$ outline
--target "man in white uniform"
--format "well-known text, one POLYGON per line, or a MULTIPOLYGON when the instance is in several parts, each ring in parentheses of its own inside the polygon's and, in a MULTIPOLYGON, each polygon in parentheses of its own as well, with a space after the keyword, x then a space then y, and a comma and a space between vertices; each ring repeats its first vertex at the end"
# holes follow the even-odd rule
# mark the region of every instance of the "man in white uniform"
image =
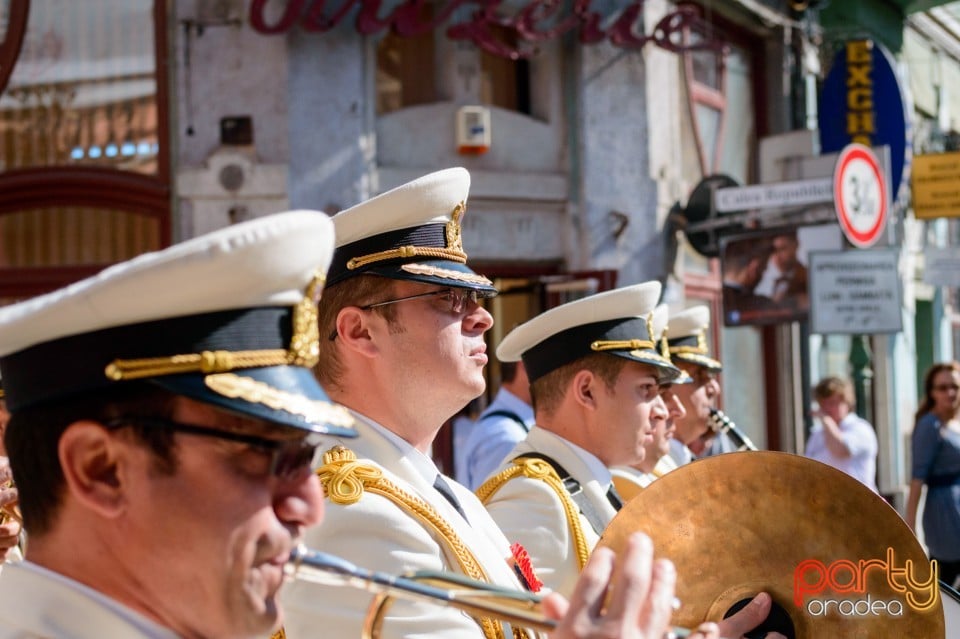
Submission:
POLYGON ((721 391, 717 375, 722 369, 721 363, 711 356, 707 339, 707 333, 710 323, 710 312, 707 306, 695 306, 670 316, 668 340, 671 360, 692 379, 691 383, 677 386, 675 390, 684 406, 685 415, 676 421, 676 430, 670 443, 670 456, 679 467, 690 462, 695 458, 688 446, 710 430, 710 410, 715 409, 721 391))
MULTIPOLYGON (((472 492, 438 472, 428 453, 443 422, 484 390, 483 368, 487 361, 484 337, 493 319, 480 303, 497 292, 490 281, 468 268, 460 228, 469 189, 469 173, 460 168, 434 172, 335 215, 337 247, 319 311, 321 346, 317 376, 332 399, 352 409, 360 437, 352 441, 330 440, 318 471, 327 497, 324 523, 307 531, 307 543, 368 568, 396 573, 424 570, 450 571, 516 590, 534 586, 533 575, 516 569, 511 546, 472 492)), ((592 578, 581 581, 571 600, 571 608, 553 637, 600 637, 601 628, 623 625, 623 635, 661 639, 653 616, 671 576, 662 563, 653 571, 651 584, 635 591, 639 613, 619 605, 601 607, 609 571, 597 578, 597 568, 609 567, 609 557, 602 553, 592 565, 592 578)), ((340 588, 295 582, 284 589, 282 601, 287 612, 286 635, 289 639, 359 637, 373 596, 340 588)), ((513 629, 496 620, 480 619, 434 603, 395 600, 382 620, 382 638, 436 637, 446 639, 511 636, 513 629)), ((650 579, 649 555, 639 565, 650 579)))
MULTIPOLYGON (((657 348, 667 318, 665 312, 653 313, 661 288, 655 281, 593 295, 549 310, 514 329, 502 341, 496 352, 501 361, 523 361, 530 378, 536 423, 527 438, 516 446, 503 467, 476 492, 508 538, 525 546, 546 586, 565 594, 579 586, 578 576, 602 533, 622 504, 613 486, 609 466, 637 462, 644 456, 644 444, 659 423, 666 421, 668 412, 661 396, 661 385, 677 379, 681 372, 657 348)), ((721 636, 737 637, 761 623, 771 602, 768 594, 761 593, 743 610, 721 623, 721 636)))
POLYGON ((322 517, 322 493, 311 466, 320 433, 353 436, 347 411, 331 405, 309 369, 316 359, 315 299, 332 252, 332 225, 322 213, 299 211, 240 224, 110 268, 93 277, 50 294, 0 309, 0 363, 10 418, 5 437, 29 542, 26 561, 5 564, 0 580, 0 637, 91 638, 266 637, 283 622, 276 595, 283 581, 283 565, 299 535, 322 517))
MULTIPOLYGON (((676 468, 676 464, 669 454, 671 441, 676 428, 676 421, 686 416, 686 411, 674 385, 692 383, 692 378, 681 370, 681 374, 675 381, 660 383, 660 394, 667 408, 668 416, 666 420, 655 422, 652 438, 645 442, 643 459, 633 466, 618 466, 611 468, 615 487, 624 499, 628 500, 656 479, 676 468)), ((669 332, 668 321, 667 326, 655 336, 660 352, 664 357, 669 358, 669 348, 666 337, 669 332)), ((668 310, 666 305, 659 305, 654 312, 654 324, 655 330, 664 320, 658 317, 666 318, 668 310)))
POLYGON ((512 330, 502 341, 497 352, 499 358, 508 362, 522 358, 530 376, 536 423, 527 438, 512 450, 506 463, 476 492, 509 539, 524 544, 547 587, 569 595, 581 570, 604 529, 622 505, 613 488, 609 466, 638 464, 656 425, 664 423, 668 413, 659 392, 660 381, 672 381, 679 371, 657 351, 652 313, 662 289, 656 281, 592 295, 549 310, 512 330))

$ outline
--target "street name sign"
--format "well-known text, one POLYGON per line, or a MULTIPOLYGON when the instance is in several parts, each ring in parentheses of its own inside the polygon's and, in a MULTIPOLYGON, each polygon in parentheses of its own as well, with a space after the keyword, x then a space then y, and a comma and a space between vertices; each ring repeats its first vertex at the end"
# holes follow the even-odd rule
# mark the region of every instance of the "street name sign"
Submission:
POLYGON ((722 188, 715 191, 714 211, 721 213, 758 209, 792 207, 831 202, 833 198, 832 181, 829 177, 795 181, 722 188))

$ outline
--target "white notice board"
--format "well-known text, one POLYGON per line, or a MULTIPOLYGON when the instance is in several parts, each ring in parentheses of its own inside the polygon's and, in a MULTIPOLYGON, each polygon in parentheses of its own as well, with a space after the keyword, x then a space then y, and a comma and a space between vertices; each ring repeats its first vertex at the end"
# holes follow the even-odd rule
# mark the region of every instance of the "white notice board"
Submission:
POLYGON ((901 304, 901 287, 898 271, 898 253, 896 249, 880 249, 814 252, 810 253, 809 279, 811 332, 823 334, 866 334, 895 333, 902 330, 901 304))

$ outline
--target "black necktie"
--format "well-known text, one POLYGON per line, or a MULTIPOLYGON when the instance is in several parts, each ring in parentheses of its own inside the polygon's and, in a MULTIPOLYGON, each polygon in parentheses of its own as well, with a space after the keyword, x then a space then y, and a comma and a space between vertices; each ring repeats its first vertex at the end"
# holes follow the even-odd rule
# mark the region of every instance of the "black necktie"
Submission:
POLYGON ((436 490, 450 503, 463 518, 466 521, 468 521, 460 503, 450 487, 440 474, 438 474, 433 485, 436 490))
POLYGON ((610 484, 609 488, 606 495, 608 500, 615 510, 618 511, 623 507, 623 503, 622 499, 616 490, 613 484, 610 484))

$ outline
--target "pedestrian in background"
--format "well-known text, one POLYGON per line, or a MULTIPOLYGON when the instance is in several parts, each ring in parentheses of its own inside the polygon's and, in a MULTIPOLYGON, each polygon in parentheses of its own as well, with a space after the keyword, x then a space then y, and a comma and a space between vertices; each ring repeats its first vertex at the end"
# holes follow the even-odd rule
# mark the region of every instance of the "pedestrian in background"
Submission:
POLYGON ((917 412, 912 438, 912 476, 907 503, 906 522, 916 532, 916 515, 923 485, 927 486, 923 517, 924 540, 931 558, 938 560, 941 580, 955 587, 960 586, 960 363, 953 361, 935 364, 926 373, 924 385, 924 397, 917 412))
POLYGON ((494 400, 475 422, 465 444, 463 455, 465 460, 464 483, 472 490, 476 490, 500 465, 516 444, 525 439, 535 423, 528 375, 522 362, 500 362, 502 381, 494 400))
POLYGON ((869 423, 854 412, 855 400, 852 386, 849 381, 835 376, 823 378, 813 389, 813 395, 818 407, 811 413, 821 424, 811 432, 805 448, 805 456, 832 466, 852 476, 875 492, 878 492, 875 479, 878 442, 874 429, 869 423))

